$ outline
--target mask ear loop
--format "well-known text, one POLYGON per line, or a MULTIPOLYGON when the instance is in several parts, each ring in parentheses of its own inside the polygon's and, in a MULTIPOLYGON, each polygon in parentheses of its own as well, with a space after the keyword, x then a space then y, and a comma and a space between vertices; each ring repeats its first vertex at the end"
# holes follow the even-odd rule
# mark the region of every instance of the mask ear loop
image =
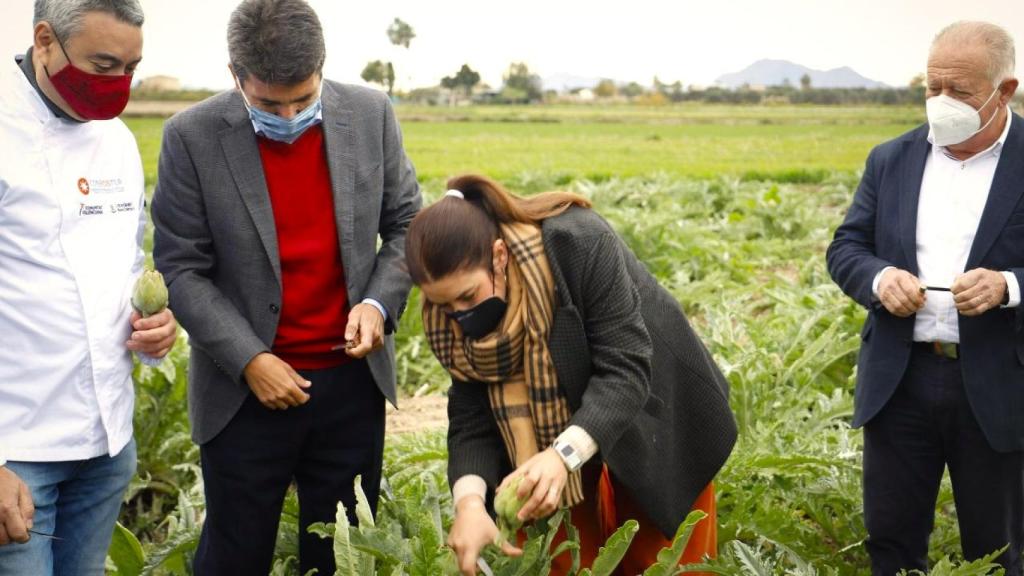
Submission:
MULTIPOLYGON (((976 135, 981 132, 982 132, 988 128, 994 120, 997 115, 997 111, 994 111, 988 122, 973 134, 976 135)), ((999 92, 999 86, 997 86, 993 92, 982 106, 978 109, 979 117, 981 110, 985 108, 991 101, 994 96, 999 92)))
POLYGON ((247 110, 249 110, 252 108, 241 86, 241 82, 237 76, 232 72, 233 79, 235 83, 235 86, 239 93, 247 110))
MULTIPOLYGON (((66 51, 63 44, 52 25, 50 25, 50 29, 53 34, 55 40, 64 56, 67 61, 68 65, 74 66, 74 65, 66 51)), ((48 77, 53 76, 49 73, 47 65, 43 64, 43 68, 48 77)))

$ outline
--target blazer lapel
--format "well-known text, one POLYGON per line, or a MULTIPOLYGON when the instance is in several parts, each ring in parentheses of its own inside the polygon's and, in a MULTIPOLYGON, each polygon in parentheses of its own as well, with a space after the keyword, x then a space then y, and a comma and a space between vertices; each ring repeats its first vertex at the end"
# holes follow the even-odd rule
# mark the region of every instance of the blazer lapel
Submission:
MULTIPOLYGON (((343 265, 354 267, 355 258, 354 241, 355 203, 356 198, 355 187, 356 162, 354 152, 356 144, 352 120, 352 111, 345 108, 345 103, 330 84, 325 79, 322 93, 323 103, 323 127, 328 165, 331 180, 337 232, 343 265)), ((357 291, 353 275, 346 274, 346 280, 350 301, 362 297, 357 291)))
POLYGON ((279 252, 274 217, 255 133, 239 96, 237 110, 224 118, 233 126, 222 133, 221 144, 231 173, 243 201, 255 225, 279 285, 281 285, 281 274, 279 252))
POLYGON ((1020 159, 1024 151, 1024 129, 1021 117, 1014 115, 1008 136, 1000 155, 996 171, 989 194, 967 262, 965 271, 979 267, 982 261, 1003 229, 1008 219, 1017 205, 1024 190, 1024 164, 1020 159))
POLYGON ((899 223, 900 237, 908 266, 908 271, 915 275, 918 274, 916 239, 916 232, 919 198, 927 156, 931 150, 931 146, 926 137, 928 131, 920 130, 904 144, 909 147, 903 167, 904 171, 901 184, 899 211, 899 223))

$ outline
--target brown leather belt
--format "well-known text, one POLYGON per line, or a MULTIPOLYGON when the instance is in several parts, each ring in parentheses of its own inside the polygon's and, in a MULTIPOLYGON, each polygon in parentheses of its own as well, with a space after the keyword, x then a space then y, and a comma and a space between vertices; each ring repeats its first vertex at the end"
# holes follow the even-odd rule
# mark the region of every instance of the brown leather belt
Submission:
POLYGON ((934 341, 936 342, 913 342, 913 348, 915 351, 924 352, 951 359, 958 359, 960 354, 959 351, 959 344, 934 341))

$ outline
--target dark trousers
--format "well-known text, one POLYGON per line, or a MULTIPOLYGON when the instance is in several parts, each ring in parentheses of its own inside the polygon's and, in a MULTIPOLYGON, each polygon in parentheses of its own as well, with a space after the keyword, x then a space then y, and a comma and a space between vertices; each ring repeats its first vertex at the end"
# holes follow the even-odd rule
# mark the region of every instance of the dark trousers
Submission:
POLYGON ((929 539, 933 527, 937 495, 945 466, 950 471, 964 557, 973 560, 1007 546, 1007 550, 998 560, 1006 569, 1007 576, 1024 574, 1021 556, 1024 539, 1024 459, 1021 452, 999 453, 990 447, 975 418, 965 392, 959 361, 939 356, 915 346, 907 372, 894 395, 880 413, 865 426, 863 472, 865 524, 869 535, 866 546, 871 558, 873 576, 891 576, 901 569, 926 571, 929 539))
POLYGON ((354 361, 340 368, 299 372, 312 383, 307 404, 281 411, 267 409, 251 394, 226 428, 210 442, 201 446, 201 459, 208 512, 194 561, 194 573, 198 576, 267 575, 271 569, 283 499, 293 478, 297 486, 300 510, 300 574, 317 567, 319 574, 335 574, 332 541, 308 533, 307 527, 314 522, 334 522, 339 500, 348 508, 350 521, 355 525, 353 481, 360 474, 363 487, 375 514, 381 476, 385 424, 383 395, 379 391, 364 361, 354 361))

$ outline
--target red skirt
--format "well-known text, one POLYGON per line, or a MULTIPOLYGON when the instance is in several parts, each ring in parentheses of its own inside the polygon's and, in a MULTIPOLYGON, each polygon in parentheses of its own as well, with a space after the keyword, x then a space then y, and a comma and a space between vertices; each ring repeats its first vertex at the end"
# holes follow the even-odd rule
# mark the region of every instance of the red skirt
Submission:
MULTIPOLYGON (((663 548, 671 545, 671 541, 660 532, 629 496, 625 488, 613 479, 606 466, 602 466, 596 482, 584 476, 585 500, 571 510, 571 521, 579 532, 581 548, 580 552, 582 567, 589 567, 608 538, 627 520, 634 519, 639 523, 639 529, 616 573, 623 576, 642 574, 648 567, 656 562, 658 552, 663 548)), ((691 509, 706 512, 707 517, 695 526, 680 563, 682 565, 701 562, 705 557, 714 559, 717 555, 717 516, 714 486, 711 482, 699 496, 691 509)), ((568 575, 572 564, 570 555, 566 553, 555 559, 552 566, 551 576, 563 576, 568 575)), ((555 537, 553 548, 565 540, 564 527, 555 537)), ((520 533, 520 545, 524 537, 520 533)))

